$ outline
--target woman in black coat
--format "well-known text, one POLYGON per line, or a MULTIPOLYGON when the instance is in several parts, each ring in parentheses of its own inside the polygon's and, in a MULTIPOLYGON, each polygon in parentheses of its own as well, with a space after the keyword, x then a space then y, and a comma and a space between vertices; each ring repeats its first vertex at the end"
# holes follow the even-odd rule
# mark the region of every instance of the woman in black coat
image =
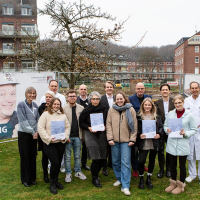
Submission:
POLYGON ((107 157, 107 141, 105 129, 106 120, 107 114, 107 110, 105 106, 100 103, 100 101, 101 95, 97 92, 95 91, 90 94, 88 98, 91 103, 89 103, 88 107, 85 108, 80 115, 79 121, 79 125, 83 130, 84 128, 85 136, 85 141, 87 149, 89 159, 92 159, 91 169, 91 173, 93 178, 92 183, 97 187, 102 187, 100 183, 100 181, 98 177, 99 172, 104 165, 104 161, 107 157), (103 113, 104 127, 104 131, 92 131, 92 129, 90 119, 90 114, 94 114, 95 113, 103 113))
MULTIPOLYGON (((38 134, 38 151, 42 151, 42 160, 43 176, 44 182, 49 183, 50 181, 48 177, 48 170, 47 172, 48 164, 48 158, 45 153, 43 147, 43 142, 38 134)), ((39 107, 38 110, 40 117, 44 111, 45 111, 49 104, 52 98, 53 99, 55 97, 55 93, 51 91, 48 91, 45 93, 45 97, 46 103, 42 103, 39 107)))
POLYGON ((144 164, 145 164, 148 153, 149 153, 149 160, 147 177, 146 184, 149 189, 153 189, 153 185, 151 182, 151 177, 154 169, 156 153, 163 148, 162 142, 161 139, 163 132, 163 126, 162 122, 161 117, 156 114, 156 108, 153 102, 150 98, 145 98, 142 103, 140 109, 139 113, 137 117, 138 121, 138 129, 137 144, 139 151, 139 166, 138 164, 140 180, 139 187, 140 189, 144 189, 144 164), (146 135, 143 134, 142 129, 142 121, 145 120, 156 120, 156 134, 153 139, 146 139, 146 135))

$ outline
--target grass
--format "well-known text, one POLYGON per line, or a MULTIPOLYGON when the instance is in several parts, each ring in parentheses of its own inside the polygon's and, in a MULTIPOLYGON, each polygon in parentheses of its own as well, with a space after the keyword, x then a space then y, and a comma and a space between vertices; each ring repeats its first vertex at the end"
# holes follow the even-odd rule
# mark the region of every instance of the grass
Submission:
MULTIPOLYGON (((187 183, 186 187, 185 192, 178 195, 167 194, 164 190, 169 184, 169 179, 165 177, 159 180, 156 176, 159 169, 157 159, 154 171, 152 178, 152 182, 154 187, 151 191, 146 188, 143 190, 138 189, 139 178, 133 178, 132 176, 130 189, 131 193, 130 197, 125 196, 120 190, 120 186, 118 187, 114 187, 113 184, 116 180, 112 169, 108 168, 109 174, 106 178, 101 172, 99 175, 103 188, 97 188, 91 184, 92 179, 91 176, 90 171, 83 170, 83 173, 87 176, 87 180, 83 181, 79 179, 74 177, 74 172, 72 182, 68 184, 64 182, 65 174, 60 172, 59 176, 59 180, 64 186, 63 190, 59 190, 57 195, 54 195, 49 192, 49 184, 43 183, 43 178, 41 162, 41 152, 38 152, 37 161, 37 185, 27 188, 22 185, 20 179, 20 170, 19 166, 20 162, 17 141, 13 142, 0 144, 0 200, 9 199, 41 199, 45 200, 54 199, 70 199, 74 200, 85 199, 92 200, 107 199, 111 200, 126 199, 148 200, 161 199, 168 199, 172 200, 177 198, 186 200, 189 199, 200 199, 200 187, 198 177, 191 183, 187 183)), ((87 163, 90 164, 91 160, 87 163)), ((146 180, 146 173, 145 178, 146 180)))

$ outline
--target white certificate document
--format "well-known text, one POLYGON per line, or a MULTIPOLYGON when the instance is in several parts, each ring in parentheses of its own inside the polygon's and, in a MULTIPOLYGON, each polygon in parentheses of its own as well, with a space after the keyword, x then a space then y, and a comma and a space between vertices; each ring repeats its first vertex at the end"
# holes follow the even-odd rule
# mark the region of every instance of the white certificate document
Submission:
POLYGON ((104 126, 103 113, 96 113, 94 114, 90 114, 90 119, 92 131, 104 131, 104 126))
POLYGON ((55 140, 62 140, 60 139, 64 140, 65 138, 65 122, 63 121, 51 121, 51 137, 54 138, 55 136, 55 140))
POLYGON ((156 134, 156 121, 154 120, 142 120, 142 134, 146 135, 146 138, 154 138, 154 137, 156 134))
POLYGON ((180 132, 182 128, 182 119, 180 118, 169 118, 168 120, 168 124, 169 130, 170 128, 172 132, 168 134, 168 137, 173 138, 183 138, 183 135, 180 135, 180 132))

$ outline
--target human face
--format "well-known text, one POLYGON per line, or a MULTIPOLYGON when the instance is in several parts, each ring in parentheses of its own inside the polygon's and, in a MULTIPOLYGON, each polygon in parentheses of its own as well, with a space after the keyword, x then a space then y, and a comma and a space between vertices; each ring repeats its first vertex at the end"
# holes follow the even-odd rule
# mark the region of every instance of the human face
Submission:
POLYGON ((47 106, 48 104, 49 106, 49 104, 53 97, 52 95, 47 93, 45 96, 47 106))
POLYGON ((191 92, 193 97, 197 98, 199 95, 200 88, 199 87, 197 83, 192 83, 190 89, 191 92))
POLYGON ((91 99, 91 102, 93 106, 97 106, 99 104, 100 100, 99 96, 95 95, 93 95, 91 99))
POLYGON ((34 99, 36 99, 36 93, 33 89, 32 91, 29 92, 31 93, 28 93, 26 98, 27 102, 31 104, 34 99))
POLYGON ((143 97, 144 91, 145 93, 145 88, 143 84, 144 83, 138 83, 135 88, 136 93, 138 97, 143 97))
POLYGON ((87 93, 87 87, 85 85, 81 85, 79 88, 79 93, 81 97, 86 97, 87 93))
POLYGON ((0 86, 0 119, 3 119, 1 120, 8 118, 12 115, 15 108, 16 102, 16 85, 2 85, 4 86, 0 86))
POLYGON ((176 99, 174 103, 175 107, 178 111, 182 111, 183 109, 184 102, 182 100, 178 99, 176 99))
POLYGON ((56 94, 58 89, 58 83, 56 81, 52 81, 49 85, 49 89, 56 94))
POLYGON ((125 100, 125 99, 122 94, 117 94, 116 97, 116 101, 115 99, 116 104, 120 107, 124 106, 125 100))
POLYGON ((70 105, 75 105, 77 98, 77 97, 76 93, 69 93, 67 97, 67 99, 70 105))
POLYGON ((163 98, 164 97, 169 97, 170 91, 168 87, 169 86, 163 86, 160 92, 163 98))
POLYGON ((151 102, 147 101, 143 104, 143 106, 145 113, 151 113, 152 106, 151 102))
POLYGON ((114 89, 112 84, 108 83, 106 83, 105 87, 105 91, 108 96, 112 96, 113 92, 114 89))
POLYGON ((52 106, 52 108, 54 111, 58 111, 60 108, 60 102, 57 100, 55 100, 52 106))

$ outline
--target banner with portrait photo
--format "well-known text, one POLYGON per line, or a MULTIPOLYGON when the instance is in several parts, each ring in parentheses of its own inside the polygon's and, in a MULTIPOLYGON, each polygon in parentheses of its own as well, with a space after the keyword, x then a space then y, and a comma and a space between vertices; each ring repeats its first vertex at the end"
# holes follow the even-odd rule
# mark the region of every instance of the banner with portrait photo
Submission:
POLYGON ((190 83, 193 81, 195 81, 199 83, 200 85, 200 74, 185 74, 184 77, 184 91, 187 95, 191 95, 190 92, 190 83))
POLYGON ((25 99, 25 90, 30 86, 35 88, 37 93, 36 103, 39 105, 40 100, 43 95, 44 97, 44 95, 48 89, 49 83, 50 80, 55 79, 55 73, 53 72, 42 72, 40 73, 37 72, 33 73, 0 73, 0 128, 0 140, 2 139, 9 138, 13 138, 17 137, 18 122, 16 110, 17 106, 17 104, 21 101, 25 99))

